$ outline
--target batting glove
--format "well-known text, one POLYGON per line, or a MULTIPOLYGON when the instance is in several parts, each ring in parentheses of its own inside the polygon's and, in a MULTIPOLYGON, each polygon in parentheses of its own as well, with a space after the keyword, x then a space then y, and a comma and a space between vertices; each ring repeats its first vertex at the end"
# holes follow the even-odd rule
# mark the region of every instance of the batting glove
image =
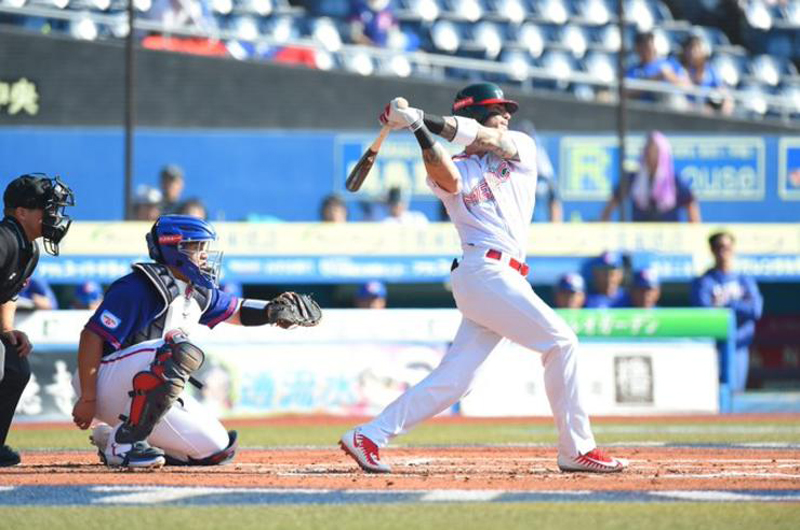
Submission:
POLYGON ((420 128, 423 123, 424 111, 412 107, 400 108, 397 105, 398 98, 394 98, 386 107, 383 114, 379 117, 382 124, 388 124, 394 130, 407 128, 413 132, 420 128))

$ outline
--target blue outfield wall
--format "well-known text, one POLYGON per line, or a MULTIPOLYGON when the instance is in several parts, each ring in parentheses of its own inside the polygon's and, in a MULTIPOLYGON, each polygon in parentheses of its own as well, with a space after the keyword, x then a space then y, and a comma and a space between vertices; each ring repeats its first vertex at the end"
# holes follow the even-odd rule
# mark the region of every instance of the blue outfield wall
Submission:
MULTIPOLYGON (((338 134, 334 132, 140 129, 135 138, 134 183, 156 185, 159 168, 170 162, 183 166, 188 180, 184 197, 201 197, 206 203, 213 220, 310 221, 318 219, 319 204, 325 195, 337 191, 348 201, 351 219, 364 220, 365 204, 384 197, 389 186, 400 185, 412 194, 412 208, 425 212, 431 220, 440 220, 440 206, 424 183, 424 169, 412 136, 404 132, 392 134, 383 147, 371 175, 358 195, 344 191, 345 175, 373 139, 376 131, 366 131, 362 134, 338 134)), ((704 222, 792 222, 800 218, 800 137, 695 135, 671 135, 677 171, 689 180, 700 201, 704 222)), ((64 128, 0 127, 0 174, 5 182, 17 174, 33 171, 61 174, 75 189, 78 200, 75 217, 84 220, 121 219, 123 208, 123 134, 120 128, 64 128)), ((615 136, 609 135, 542 135, 542 143, 557 170, 566 219, 596 220, 617 178, 615 136)), ((645 136, 631 134, 627 150, 629 160, 636 161, 645 136)), ((383 213, 379 207, 373 210, 378 217, 383 213)))

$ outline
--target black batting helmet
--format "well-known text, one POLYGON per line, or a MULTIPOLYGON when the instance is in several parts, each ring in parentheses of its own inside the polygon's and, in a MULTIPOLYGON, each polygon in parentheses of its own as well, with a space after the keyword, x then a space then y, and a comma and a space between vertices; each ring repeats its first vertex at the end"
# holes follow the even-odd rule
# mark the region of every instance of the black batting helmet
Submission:
POLYGON ((480 123, 484 123, 491 115, 487 107, 494 104, 503 104, 511 115, 516 112, 519 106, 517 102, 511 100, 505 99, 502 89, 495 84, 487 82, 483 82, 468 86, 457 93, 455 99, 453 106, 453 113, 458 116, 462 116, 474 119, 480 123))

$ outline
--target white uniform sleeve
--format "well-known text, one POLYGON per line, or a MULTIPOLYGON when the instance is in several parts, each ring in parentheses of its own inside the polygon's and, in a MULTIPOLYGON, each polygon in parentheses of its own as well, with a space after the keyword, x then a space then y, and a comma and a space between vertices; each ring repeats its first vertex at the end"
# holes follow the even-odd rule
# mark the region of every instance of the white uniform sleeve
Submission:
POLYGON ((516 163, 526 169, 536 169, 537 165, 537 147, 535 141, 528 135, 519 131, 508 131, 517 148, 520 161, 516 163))

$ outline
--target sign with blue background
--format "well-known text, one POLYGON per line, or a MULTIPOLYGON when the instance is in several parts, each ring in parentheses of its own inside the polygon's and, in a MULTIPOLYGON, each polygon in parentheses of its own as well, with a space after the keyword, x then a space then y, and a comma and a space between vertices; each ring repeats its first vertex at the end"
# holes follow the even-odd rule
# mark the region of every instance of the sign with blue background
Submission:
POLYGON ((779 151, 778 174, 779 195, 783 200, 790 201, 800 201, 800 137, 782 138, 779 141, 779 151))
MULTIPOLYGON (((350 220, 379 219, 386 213, 382 203, 390 187, 400 186, 411 200, 411 208, 424 212, 432 222, 443 219, 440 206, 425 183, 425 172, 416 141, 405 131, 392 133, 384 144, 371 173, 359 194, 345 192, 344 183, 348 172, 375 137, 376 130, 358 134, 339 134, 332 132, 213 130, 169 130, 139 129, 135 136, 134 184, 156 185, 160 168, 170 162, 183 167, 186 177, 185 198, 198 197, 206 203, 211 220, 288 221, 319 221, 320 204, 326 195, 338 192, 348 203, 350 220)), ((677 172, 688 180, 699 200, 704 222, 796 222, 796 201, 800 200, 800 137, 724 136, 710 134, 699 136, 670 135, 677 172)), ((94 221, 121 219, 123 210, 123 131, 118 128, 57 128, 17 127, 0 129, 0 172, 5 182, 22 173, 38 171, 61 175, 76 191, 75 218, 94 221)), ((615 136, 568 136, 541 134, 541 148, 547 151, 556 170, 566 220, 596 220, 617 181, 615 136)), ((645 135, 630 135, 626 151, 629 162, 637 163, 645 135)))

